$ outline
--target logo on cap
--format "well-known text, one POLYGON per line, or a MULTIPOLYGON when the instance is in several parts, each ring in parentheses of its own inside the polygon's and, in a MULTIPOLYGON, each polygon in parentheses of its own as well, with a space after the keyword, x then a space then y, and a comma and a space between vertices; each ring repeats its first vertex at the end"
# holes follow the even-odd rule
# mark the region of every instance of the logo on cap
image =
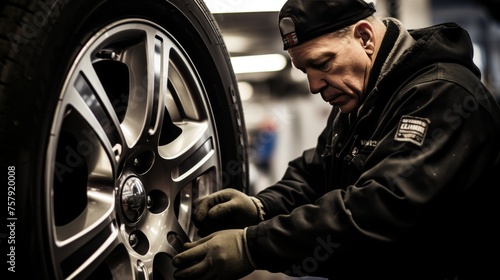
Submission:
POLYGON ((286 17, 281 19, 279 26, 282 34, 282 38, 285 48, 291 47, 299 43, 299 41, 296 34, 295 25, 291 17, 286 17))

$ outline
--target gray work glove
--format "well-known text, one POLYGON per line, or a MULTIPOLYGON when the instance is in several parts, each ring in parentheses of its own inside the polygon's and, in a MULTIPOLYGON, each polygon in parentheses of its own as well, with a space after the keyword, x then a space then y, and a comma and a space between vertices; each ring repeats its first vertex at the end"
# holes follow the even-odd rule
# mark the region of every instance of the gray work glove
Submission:
POLYGON ((199 198, 194 202, 194 206, 193 221, 195 225, 199 230, 198 235, 202 237, 217 231, 227 229, 241 229, 248 226, 257 224, 263 220, 263 210, 257 205, 261 202, 237 190, 228 188, 230 189, 224 189, 207 196, 199 198))
POLYGON ((178 268, 173 275, 176 280, 187 280, 191 279, 202 280, 232 280, 239 279, 249 274, 254 270, 246 250, 245 230, 241 229, 234 229, 232 230, 225 230, 214 233, 197 241, 190 243, 185 243, 184 246, 187 250, 177 255, 173 259, 173 265, 178 268))

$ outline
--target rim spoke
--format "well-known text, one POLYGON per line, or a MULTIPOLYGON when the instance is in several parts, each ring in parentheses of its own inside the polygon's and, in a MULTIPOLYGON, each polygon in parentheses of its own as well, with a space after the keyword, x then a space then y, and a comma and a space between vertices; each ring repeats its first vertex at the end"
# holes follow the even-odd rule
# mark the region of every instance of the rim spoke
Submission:
POLYGON ((165 82, 161 74, 163 70, 166 66, 164 62, 163 51, 165 47, 162 38, 156 35, 157 31, 149 27, 143 28, 144 38, 138 43, 123 49, 120 61, 129 67, 130 79, 130 92, 127 110, 125 117, 122 123, 122 127, 126 139, 129 146, 133 146, 138 142, 141 137, 149 137, 155 134, 161 119, 160 117, 163 113, 163 101, 160 97, 162 92, 164 92, 165 82))
POLYGON ((85 216, 91 216, 94 210, 90 210, 80 218, 67 225, 58 227, 56 229, 57 240, 55 246, 54 245, 56 258, 55 262, 61 267, 61 273, 64 278, 72 278, 77 275, 82 274, 87 274, 93 271, 100 265, 119 243, 117 228, 110 221, 110 219, 104 219, 93 224, 88 224, 85 220, 85 216), (78 232, 78 227, 86 228, 78 232))
POLYGON ((80 74, 75 83, 75 87, 96 116, 99 122, 106 132, 108 137, 113 145, 123 143, 123 135, 117 115, 102 83, 95 70, 90 63, 90 60, 86 59, 82 59, 82 63, 80 65, 80 74))
POLYGON ((171 178, 175 181, 189 180, 196 176, 200 176, 208 167, 216 166, 217 162, 214 156, 215 150, 215 140, 209 132, 206 122, 186 122, 178 125, 182 130, 182 134, 172 142, 167 145, 160 147, 159 152, 161 156, 165 159, 163 168, 167 168, 168 170, 172 170, 171 178))
MULTIPOLYGON (((94 138, 98 140, 94 145, 102 146, 110 159, 112 159, 115 164, 119 157, 119 151, 121 151, 121 143, 116 141, 115 133, 109 127, 111 126, 106 126, 107 118, 103 117, 106 113, 102 109, 95 99, 85 100, 87 98, 81 95, 86 95, 81 91, 87 91, 86 83, 80 79, 82 85, 78 86, 84 88, 73 88, 67 91, 65 100, 69 109, 66 114, 65 118, 69 124, 70 121, 72 125, 64 125, 63 128, 69 132, 80 137, 78 137, 81 141, 90 140, 94 138), (80 124, 77 126, 73 125, 76 123, 80 124)), ((95 147, 93 148, 89 148, 89 153, 99 148, 95 147)), ((81 142, 82 145, 87 142, 81 142)))

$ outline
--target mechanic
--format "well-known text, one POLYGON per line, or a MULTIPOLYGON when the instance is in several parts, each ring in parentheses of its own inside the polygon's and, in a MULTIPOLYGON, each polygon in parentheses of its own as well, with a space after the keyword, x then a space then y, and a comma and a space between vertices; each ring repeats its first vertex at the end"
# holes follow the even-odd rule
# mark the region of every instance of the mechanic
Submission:
POLYGON ((294 65, 307 75, 310 91, 320 96, 333 106, 326 127, 318 138, 317 146, 291 161, 281 180, 253 196, 228 188, 198 199, 193 219, 202 239, 184 245, 186 250, 173 258, 176 279, 239 279, 257 269, 284 273, 291 276, 316 276, 331 279, 488 279, 497 275, 499 244, 500 187, 497 179, 500 173, 500 109, 494 97, 482 83, 479 70, 473 62, 473 47, 468 33, 456 23, 445 23, 426 28, 407 30, 398 19, 377 17, 373 3, 357 0, 288 0, 279 13, 279 25, 284 45, 294 65))

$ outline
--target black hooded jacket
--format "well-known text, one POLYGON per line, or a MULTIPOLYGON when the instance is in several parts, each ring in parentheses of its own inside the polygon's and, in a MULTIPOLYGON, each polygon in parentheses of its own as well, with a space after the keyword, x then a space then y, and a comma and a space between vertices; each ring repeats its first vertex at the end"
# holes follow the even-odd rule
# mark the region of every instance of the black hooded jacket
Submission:
POLYGON ((480 81, 480 73, 472 60, 472 44, 466 31, 455 23, 449 23, 407 32, 396 19, 384 19, 388 28, 369 80, 367 97, 357 112, 346 116, 333 108, 326 127, 319 137, 316 148, 305 151, 302 156, 290 162, 286 172, 280 181, 256 195, 264 205, 265 221, 246 229, 246 238, 250 254, 257 268, 296 276, 313 275, 336 279, 456 279, 480 279, 499 264, 492 260, 499 250, 500 183, 496 180, 500 172, 500 109, 494 98, 480 81))

